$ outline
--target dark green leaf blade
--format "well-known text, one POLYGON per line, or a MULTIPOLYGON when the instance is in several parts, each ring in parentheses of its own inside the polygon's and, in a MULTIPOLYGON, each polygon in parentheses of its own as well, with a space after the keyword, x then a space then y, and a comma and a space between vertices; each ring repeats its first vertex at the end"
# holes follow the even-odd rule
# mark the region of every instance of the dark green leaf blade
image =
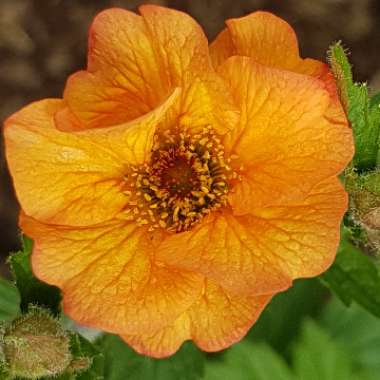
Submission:
POLYGON ((307 316, 313 317, 319 315, 329 292, 317 279, 300 279, 295 281, 292 287, 286 291, 275 296, 248 334, 249 338, 256 342, 260 340, 264 341, 269 344, 279 352, 287 354, 289 346, 298 335, 302 320, 307 316))
POLYGON ((102 348, 105 356, 105 379, 110 380, 118 380, 122 379, 135 380, 149 379, 160 380, 198 380, 202 378, 204 367, 204 354, 190 343, 185 343, 177 353, 168 359, 154 359, 137 354, 120 339, 116 336, 110 335, 106 335, 100 342, 102 348))
POLYGON ((379 108, 380 106, 380 92, 376 94, 371 97, 371 101, 370 103, 371 109, 375 108, 375 107, 379 108))
POLYGON ((342 228, 341 241, 336 259, 334 263, 327 272, 321 276, 322 281, 334 292, 338 295, 341 300, 348 306, 353 301, 359 304, 378 317, 380 317, 380 277, 378 269, 372 259, 367 256, 359 249, 352 244, 350 240, 350 231, 346 228, 342 228))
POLYGON ((61 294, 58 288, 44 283, 38 280, 34 275, 31 268, 30 258, 33 245, 32 241, 28 238, 24 236, 23 241, 24 243, 23 250, 15 253, 10 256, 8 260, 18 289, 21 297, 21 309, 23 312, 27 310, 29 304, 38 305, 49 309, 54 315, 58 315, 60 311, 61 294))
POLYGON ((247 340, 245 340, 227 350, 222 360, 214 361, 207 361, 204 380, 219 380, 223 379, 244 380, 248 379, 261 380, 294 380, 296 379, 282 357, 274 351, 271 347, 264 343, 254 344, 247 340))
MULTIPOLYGON (((371 97, 371 104, 370 102, 371 112, 373 122, 377 127, 380 131, 380 92, 371 97)), ((377 160, 376 165, 377 163, 377 168, 380 168, 380 132, 379 134, 377 144, 377 160)))
POLYGON ((334 299, 327 307, 324 311, 321 320, 321 324, 330 334, 334 338, 334 342, 341 345, 349 355, 355 368, 363 376, 358 379, 363 379, 373 374, 372 378, 377 379, 380 372, 379 347, 380 347, 380 323, 378 318, 368 312, 358 305, 353 304, 347 309, 338 299, 334 299), (363 373, 366 373, 366 377, 364 377, 363 373))
POLYGON ((356 151, 354 158, 354 164, 360 169, 372 169, 376 166, 378 146, 378 142, 380 130, 377 121, 379 119, 380 109, 370 109, 370 101, 366 84, 355 84, 349 94, 349 104, 348 117, 351 123, 354 134, 356 151))
POLYGON ((20 306, 20 296, 18 291, 14 284, 7 280, 0 278, 0 321, 6 321, 11 320, 15 318, 19 312, 20 306))
POLYGON ((301 338, 294 347, 293 354, 293 359, 294 369, 299 379, 316 380, 346 380, 350 379, 353 372, 352 365, 349 357, 330 337, 324 330, 311 320, 306 320, 303 326, 301 338))

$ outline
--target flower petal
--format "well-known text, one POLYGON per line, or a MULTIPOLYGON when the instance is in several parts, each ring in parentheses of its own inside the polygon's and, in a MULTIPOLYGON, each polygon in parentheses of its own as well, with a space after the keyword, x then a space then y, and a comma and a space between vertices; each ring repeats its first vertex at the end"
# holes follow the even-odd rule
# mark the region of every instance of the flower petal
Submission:
MULTIPOLYGON (((131 120, 144 114, 151 110, 164 100, 175 87, 182 86, 196 72, 211 70, 208 53, 208 45, 207 40, 198 24, 189 16, 181 12, 161 7, 147 5, 140 8, 143 17, 122 9, 110 9, 102 12, 96 17, 90 30, 89 45, 88 68, 71 76, 67 84, 64 97, 73 115, 87 128, 107 126, 131 120)), ((65 129, 65 118, 71 113, 65 110, 65 115, 57 118, 65 129)), ((74 117, 68 117, 72 121, 74 117)))
POLYGON ((245 297, 232 295, 211 281, 207 281, 203 295, 187 312, 183 314, 170 326, 152 335, 122 335, 123 339, 139 353, 159 358, 170 356, 177 351, 184 340, 193 339, 196 344, 203 350, 212 352, 221 350, 240 340, 244 336, 255 321, 271 298, 271 296, 265 296, 245 297))
POLYGON ((270 267, 274 267, 293 279, 317 276, 329 268, 334 260, 340 236, 340 224, 347 207, 347 195, 337 178, 333 177, 316 184, 305 199, 292 204, 275 206, 252 210, 252 214, 235 218, 250 232, 256 247, 266 259, 270 267))
POLYGON ((283 69, 310 76, 320 79, 331 96, 331 103, 328 111, 329 117, 337 122, 346 123, 346 119, 338 98, 335 82, 332 74, 327 64, 313 59, 302 59, 299 54, 298 41, 295 33, 291 26, 284 20, 270 13, 259 11, 241 18, 227 20, 227 29, 224 29, 210 46, 210 54, 214 67, 221 65, 225 60, 234 55, 245 56, 253 58, 256 62, 266 66, 283 69))
POLYGON ((152 334, 128 335, 122 334, 121 338, 136 351, 141 354, 156 358, 164 358, 173 355, 180 347, 184 341, 191 339, 190 330, 190 320, 187 313, 183 313, 170 325, 152 334))
POLYGON ((190 130, 194 133, 202 131, 205 126, 211 126, 218 134, 223 135, 230 131, 235 127, 239 120, 240 114, 224 81, 213 72, 207 72, 193 79, 182 91, 182 101, 174 116, 172 124, 179 126, 181 130, 190 130))
POLYGON ((286 289, 291 285, 291 278, 282 272, 280 268, 270 262, 257 245, 252 231, 227 212, 213 215, 207 218, 200 224, 189 231, 169 236, 158 246, 156 258, 176 267, 197 272, 214 281, 229 291, 240 294, 265 294, 286 289))
POLYGON ((347 196, 337 178, 331 178, 316 185, 304 199, 284 205, 253 209, 250 215, 236 216, 227 213, 211 216, 193 230, 168 237, 158 247, 157 258, 175 267, 200 273, 233 293, 255 295, 274 293, 288 288, 295 278, 316 276, 326 270, 334 260, 339 239, 339 226, 347 205, 347 196))
POLYGON ((313 76, 318 77, 324 73, 328 67, 321 62, 311 59, 304 59, 300 58, 297 38, 295 33, 291 26, 284 20, 268 12, 259 11, 240 18, 227 20, 227 29, 223 30, 216 39, 210 46, 210 52, 215 68, 229 57, 233 55, 252 57, 256 62, 264 65, 292 71, 313 76))
POLYGON ((191 328, 192 338, 197 345, 203 350, 212 352, 221 350, 226 348, 242 339, 251 327, 256 321, 264 308, 270 300, 272 295, 251 296, 247 297, 231 294, 211 281, 207 281, 205 291, 201 299, 194 304, 188 312, 191 322, 191 328))
POLYGON ((142 15, 150 32, 158 59, 165 68, 166 72, 170 73, 170 82, 182 87, 182 102, 177 112, 178 119, 175 123, 181 127, 195 130, 206 125, 212 125, 215 130, 222 134, 231 129, 237 122, 239 114, 234 105, 226 85, 212 68, 209 56, 208 42, 200 26, 190 17, 182 12, 152 5, 144 5, 139 8, 142 15))
POLYGON ((213 66, 216 68, 220 65, 226 60, 230 57, 238 54, 231 36, 231 32, 227 29, 223 29, 217 36, 215 40, 211 43, 209 47, 210 51, 210 55, 213 66))
POLYGON ((122 9, 115 8, 101 12, 94 20, 90 29, 89 40, 88 66, 87 71, 81 71, 72 75, 67 82, 64 95, 70 109, 80 122, 88 128, 108 126, 131 120, 144 114, 157 106, 162 100, 166 98, 171 90, 164 67, 158 64, 151 38, 143 18, 132 12, 122 9))
POLYGON ((63 303, 64 310, 69 316, 80 324, 116 333, 146 333, 153 332, 170 324, 198 298, 202 289, 203 280, 201 276, 154 262, 151 257, 160 236, 147 236, 147 231, 132 224, 113 221, 106 224, 78 229, 44 224, 22 214, 20 224, 27 235, 34 239, 35 245, 32 257, 32 268, 37 277, 46 282, 61 287, 64 296, 63 303))
POLYGON ((166 74, 165 77, 171 84, 176 86, 184 81, 187 76, 191 76, 193 72, 199 72, 210 68, 210 62, 208 48, 208 41, 201 28, 193 18, 182 12, 167 8, 153 5, 144 5, 138 8, 144 19, 157 55, 157 59, 163 69, 161 74, 166 74))
POLYGON ((304 198, 315 184, 328 177, 339 174, 345 167, 353 155, 352 132, 345 123, 335 122, 325 115, 330 103, 330 98, 320 81, 307 76, 270 68, 258 64, 248 57, 233 57, 220 67, 220 72, 229 83, 236 102, 241 110, 240 125, 224 138, 227 151, 237 155, 243 166, 240 171, 243 181, 235 186, 230 195, 230 201, 236 215, 247 213, 251 208, 284 203, 304 198))
POLYGON ((148 159, 153 142, 153 135, 159 123, 163 121, 168 110, 178 98, 180 92, 176 90, 168 100, 160 107, 133 122, 103 129, 88 130, 75 133, 68 133, 57 130, 54 124, 54 114, 65 106, 62 100, 46 100, 31 104, 9 118, 5 124, 5 135, 7 159, 13 178, 17 195, 23 209, 29 215, 40 220, 52 223, 74 225, 91 225, 113 218, 125 205, 126 199, 123 193, 123 179, 129 165, 141 164, 148 159))

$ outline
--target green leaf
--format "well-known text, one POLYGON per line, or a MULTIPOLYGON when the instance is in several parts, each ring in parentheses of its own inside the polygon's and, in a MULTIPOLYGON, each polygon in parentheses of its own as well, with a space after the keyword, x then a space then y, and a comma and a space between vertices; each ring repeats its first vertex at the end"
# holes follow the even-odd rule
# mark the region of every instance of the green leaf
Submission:
POLYGON ((12 377, 11 376, 7 370, 3 367, 2 368, 2 363, 0 363, 0 379, 3 380, 14 380, 10 378, 12 377))
MULTIPOLYGON (((380 92, 372 96, 370 105, 372 114, 373 114, 374 124, 378 126, 377 127, 380 131, 380 92)), ((377 144, 377 167, 380 168, 380 132, 379 134, 377 144)))
POLYGON ((321 317, 322 326, 308 318, 304 320, 301 329, 301 334, 292 346, 292 357, 289 364, 274 350, 264 343, 254 343, 246 339, 226 351, 219 360, 211 360, 206 363, 204 380, 218 380, 223 379, 243 380, 247 379, 260 380, 377 380, 380 366, 378 352, 380 333, 380 325, 376 318, 359 310, 359 314, 354 312, 348 319, 344 317, 345 313, 341 306, 337 313, 330 310, 321 317), (347 335, 347 329, 353 329, 347 335))
POLYGON ((380 278, 378 269, 372 259, 367 256, 359 249, 352 244, 350 240, 351 235, 347 228, 342 228, 341 241, 336 259, 334 263, 330 268, 321 278, 324 283, 334 292, 338 295, 341 300, 348 306, 354 301, 356 302, 378 317, 380 317, 380 278))
POLYGON ((335 342, 341 346, 349 356, 355 369, 356 375, 355 379, 360 380, 378 380, 378 375, 380 372, 379 349, 380 343, 380 324, 378 319, 359 306, 353 303, 348 309, 340 302, 335 298, 327 307, 324 311, 321 320, 323 327, 329 331, 335 342))
POLYGON ((380 92, 376 94, 371 97, 371 101, 370 103, 371 109, 376 107, 380 107, 380 92))
POLYGON ((268 343, 279 352, 284 353, 288 350, 289 345, 298 335, 302 320, 306 316, 315 316, 320 313, 325 302, 328 291, 317 279, 305 279, 295 281, 293 286, 285 292, 278 294, 274 298, 264 311, 260 318, 250 331, 248 336, 256 342, 262 340, 268 343))
POLYGON ((295 380, 296 378, 291 372, 285 361, 269 346, 263 343, 259 344, 254 344, 247 339, 227 350, 222 360, 214 361, 207 361, 204 380, 220 380, 224 379, 243 380, 249 379, 256 380, 295 380))
POLYGON ((204 354, 190 343, 184 344, 180 350, 174 355, 167 359, 154 359, 137 354, 120 339, 112 335, 107 335, 101 340, 101 344, 105 357, 105 379, 110 380, 119 380, 123 379, 134 380, 148 379, 161 380, 198 380, 202 377, 204 368, 204 354))
POLYGON ((18 289, 21 297, 21 309, 23 312, 27 311, 29 304, 39 305, 39 306, 48 308, 54 315, 58 315, 60 311, 60 305, 61 297, 59 289, 55 286, 51 286, 40 281, 34 276, 31 268, 30 259, 33 245, 32 240, 24 236, 23 241, 23 250, 11 255, 8 260, 18 289))
POLYGON ((380 119, 380 108, 370 108, 370 101, 366 84, 356 84, 352 89, 349 96, 349 106, 348 117, 351 123, 354 132, 356 152, 354 159, 354 164, 360 169, 372 169, 376 166, 378 149, 379 149, 380 119))
POLYGON ((15 318, 19 312, 20 296, 17 289, 14 284, 0 277, 0 321, 7 321, 11 320, 15 318))
POLYGON ((354 158, 354 164, 359 170, 373 169, 376 165, 379 147, 380 129, 380 108, 371 107, 368 91, 366 84, 356 84, 353 82, 351 68, 345 52, 340 42, 331 46, 328 53, 329 62, 335 77, 339 94, 354 133, 356 151, 354 158))
POLYGON ((377 374, 376 380, 380 371, 379 349, 380 345, 380 320, 357 305, 353 303, 348 309, 340 302, 336 298, 334 301, 329 303, 321 318, 321 323, 330 333, 336 343, 341 345, 349 355, 355 367, 361 372, 377 374))
POLYGON ((293 354, 293 363, 295 372, 299 379, 316 380, 347 380, 351 379, 352 367, 349 357, 331 338, 327 333, 311 320, 306 320, 303 326, 301 338, 294 347, 293 354))

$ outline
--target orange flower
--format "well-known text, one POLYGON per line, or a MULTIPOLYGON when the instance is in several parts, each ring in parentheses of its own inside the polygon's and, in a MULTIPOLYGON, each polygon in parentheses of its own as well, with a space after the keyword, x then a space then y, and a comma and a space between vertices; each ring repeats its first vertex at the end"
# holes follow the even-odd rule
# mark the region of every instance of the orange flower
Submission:
POLYGON ((241 339, 274 294, 288 288, 296 278, 317 276, 333 262, 339 238, 339 225, 346 206, 346 195, 336 177, 350 160, 353 152, 352 137, 337 97, 333 81, 326 65, 314 60, 300 58, 294 32, 285 22, 270 14, 261 12, 227 22, 228 26, 210 47, 200 27, 186 14, 156 6, 142 6, 140 16, 122 9, 110 9, 97 16, 90 30, 88 68, 69 77, 63 99, 47 99, 31 104, 8 119, 5 130, 7 158, 22 209, 20 226, 35 242, 32 262, 34 273, 42 280, 62 288, 64 311, 78 323, 118 334, 139 352, 156 357, 168 356, 175 352, 184 340, 191 339, 203 350, 214 351, 222 349, 241 339))

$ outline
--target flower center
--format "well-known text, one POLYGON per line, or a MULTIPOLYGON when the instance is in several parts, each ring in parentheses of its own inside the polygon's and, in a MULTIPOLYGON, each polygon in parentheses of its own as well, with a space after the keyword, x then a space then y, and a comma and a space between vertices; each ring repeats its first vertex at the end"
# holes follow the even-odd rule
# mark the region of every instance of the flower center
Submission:
POLYGON ((176 133, 172 131, 156 135, 154 145, 152 150, 150 163, 137 167, 131 168, 132 173, 125 177, 128 190, 124 193, 128 194, 128 210, 132 218, 140 225, 150 225, 151 230, 161 227, 174 232, 182 232, 190 229, 206 215, 212 211, 226 205, 229 186, 229 179, 234 177, 234 173, 224 155, 224 148, 219 139, 213 132, 211 128, 204 128, 202 132, 196 134, 176 133))

